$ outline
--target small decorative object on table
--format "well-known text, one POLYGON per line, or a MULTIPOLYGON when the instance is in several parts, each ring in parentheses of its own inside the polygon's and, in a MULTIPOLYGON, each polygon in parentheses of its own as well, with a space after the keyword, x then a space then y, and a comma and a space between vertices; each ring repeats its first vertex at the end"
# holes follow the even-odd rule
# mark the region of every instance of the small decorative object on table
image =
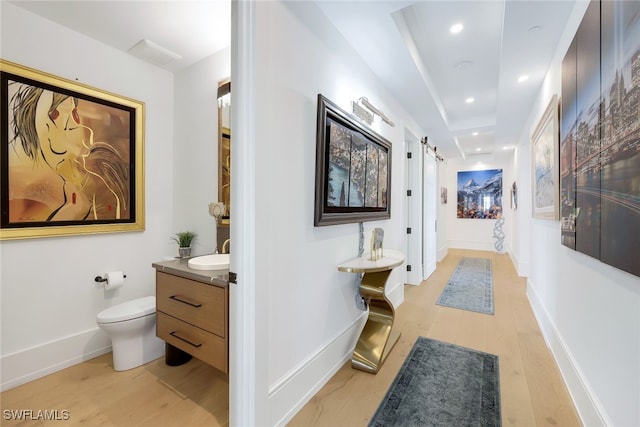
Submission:
POLYGON ((381 228, 374 228, 372 232, 371 245, 371 256, 370 260, 375 261, 380 259, 384 256, 383 252, 383 248, 384 230, 381 228))
POLYGON ((220 219, 225 216, 226 212, 226 207, 224 203, 222 202, 213 202, 209 204, 209 214, 215 218, 216 222, 216 223, 220 223, 220 219))
POLYGON ((195 232, 187 231, 182 231, 184 232, 179 232, 174 235, 171 239, 178 244, 179 248, 178 249, 180 258, 184 258, 189 257, 191 253, 191 245, 196 236, 195 232))

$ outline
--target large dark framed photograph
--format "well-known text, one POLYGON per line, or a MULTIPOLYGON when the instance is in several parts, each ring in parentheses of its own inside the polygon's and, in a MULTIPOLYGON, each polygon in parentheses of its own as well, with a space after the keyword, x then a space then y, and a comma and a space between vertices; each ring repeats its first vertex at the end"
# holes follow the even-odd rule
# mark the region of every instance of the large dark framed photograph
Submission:
POLYGON ((13 239, 144 230, 144 103, 7 61, 0 60, 1 147, 0 172, 0 239, 13 239))
POLYGON ((392 148, 390 142, 367 127, 355 117, 351 115, 319 93, 317 109, 316 162, 316 183, 314 225, 317 226, 390 219, 391 184, 391 160, 392 148))

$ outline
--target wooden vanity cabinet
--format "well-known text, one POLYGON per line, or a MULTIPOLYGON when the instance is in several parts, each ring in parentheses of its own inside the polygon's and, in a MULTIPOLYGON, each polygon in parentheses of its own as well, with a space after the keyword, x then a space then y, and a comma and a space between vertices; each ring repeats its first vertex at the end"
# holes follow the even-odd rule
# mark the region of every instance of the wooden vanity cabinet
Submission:
POLYGON ((168 343, 228 374, 228 287, 215 286, 158 271, 156 272, 157 324, 156 335, 168 343))

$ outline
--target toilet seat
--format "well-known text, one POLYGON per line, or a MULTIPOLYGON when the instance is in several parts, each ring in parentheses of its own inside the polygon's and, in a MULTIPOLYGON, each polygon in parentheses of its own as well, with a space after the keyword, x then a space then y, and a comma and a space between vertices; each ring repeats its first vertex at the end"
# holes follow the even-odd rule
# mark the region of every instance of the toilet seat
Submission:
POLYGON ((147 296, 122 303, 106 309, 97 314, 97 322, 101 324, 115 323, 134 319, 154 314, 156 310, 156 300, 155 296, 147 296))

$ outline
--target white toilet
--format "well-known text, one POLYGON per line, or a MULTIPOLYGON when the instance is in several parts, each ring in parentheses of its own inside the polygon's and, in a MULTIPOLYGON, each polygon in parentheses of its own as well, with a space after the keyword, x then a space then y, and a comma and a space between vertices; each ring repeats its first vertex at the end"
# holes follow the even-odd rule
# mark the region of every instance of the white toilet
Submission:
POLYGON ((166 342, 156 337, 156 298, 151 295, 122 303, 104 310, 97 314, 97 323, 99 327, 109 334, 112 342, 113 366, 116 371, 122 371, 134 368, 163 356, 166 342))

